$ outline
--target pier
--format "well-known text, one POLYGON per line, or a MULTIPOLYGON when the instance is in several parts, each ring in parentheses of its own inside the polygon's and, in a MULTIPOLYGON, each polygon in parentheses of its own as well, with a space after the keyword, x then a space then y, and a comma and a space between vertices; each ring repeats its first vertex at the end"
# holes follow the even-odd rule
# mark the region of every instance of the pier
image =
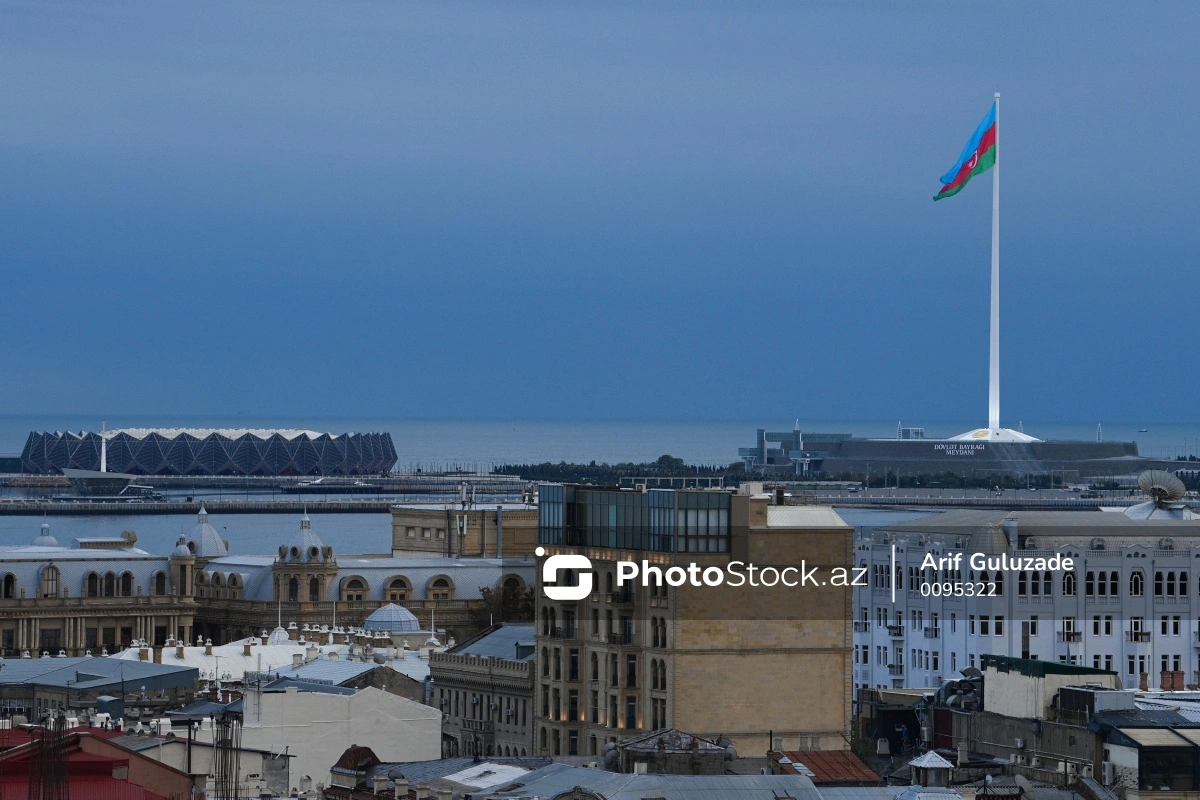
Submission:
POLYGON ((0 515, 42 515, 57 516, 197 514, 202 504, 209 513, 245 514, 258 513, 270 514, 333 513, 387 513, 394 504, 402 501, 396 498, 382 499, 337 499, 206 499, 202 501, 80 501, 29 499, 0 499, 0 515))

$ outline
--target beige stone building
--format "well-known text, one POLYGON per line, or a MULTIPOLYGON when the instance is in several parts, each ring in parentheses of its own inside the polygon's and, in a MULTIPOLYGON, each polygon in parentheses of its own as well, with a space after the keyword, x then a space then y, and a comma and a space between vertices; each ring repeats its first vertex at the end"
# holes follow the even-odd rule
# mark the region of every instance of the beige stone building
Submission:
POLYGON ((162 644, 169 638, 192 636, 196 606, 192 593, 193 554, 181 543, 170 556, 153 555, 136 547, 137 536, 130 530, 118 537, 77 539, 72 547, 58 544, 47 523, 29 545, 6 548, 0 555, 0 657, 14 658, 26 653, 35 657, 42 654, 75 656, 96 655, 128 646, 137 639, 162 644))
POLYGON ((445 652, 430 654, 429 665, 433 686, 433 703, 442 710, 443 756, 475 755, 482 756, 526 756, 532 752, 534 716, 533 700, 535 645, 534 625, 530 623, 500 623, 445 652))
POLYGON ((591 590, 578 601, 547 600, 539 558, 535 755, 589 755, 602 753, 605 744, 659 729, 677 728, 708 738, 728 737, 742 755, 784 749, 845 749, 851 723, 852 695, 851 672, 852 530, 831 508, 775 505, 769 496, 713 491, 662 490, 634 491, 547 484, 540 488, 541 541, 546 555, 582 554, 592 561, 590 574, 559 571, 557 585, 578 586, 591 578, 591 590), (619 585, 618 561, 666 570, 695 568, 699 585, 619 585), (807 586, 761 585, 785 575, 800 584, 802 570, 813 570, 807 586), (741 571, 747 585, 734 586, 729 566, 741 571), (749 564, 762 580, 757 587, 749 586, 749 564), (721 586, 704 585, 703 575, 715 580, 722 573, 721 586), (840 570, 844 585, 834 585, 835 570, 840 570))
POLYGON ((475 506, 466 509, 431 503, 395 505, 392 509, 392 557, 478 557, 493 558, 531 556, 537 545, 538 514, 536 505, 521 503, 475 506))

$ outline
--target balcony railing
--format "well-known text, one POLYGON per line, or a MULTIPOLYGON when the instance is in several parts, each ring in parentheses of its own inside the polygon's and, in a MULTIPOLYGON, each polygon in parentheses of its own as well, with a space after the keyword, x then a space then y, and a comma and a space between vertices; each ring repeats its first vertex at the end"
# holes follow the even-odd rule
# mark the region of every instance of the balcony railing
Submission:
POLYGON ((565 627, 555 627, 550 629, 550 638, 554 639, 571 640, 578 638, 578 631, 576 627, 571 626, 565 627))
POLYGON ((608 643, 611 645, 618 645, 627 646, 633 644, 633 633, 629 631, 613 633, 608 634, 608 643))
POLYGON ((1081 641, 1082 633, 1081 631, 1071 630, 1058 631, 1058 641, 1069 643, 1081 641))
POLYGON ((926 627, 924 630, 924 634, 925 638, 932 639, 940 638, 940 627, 926 627))
POLYGON ((869 632, 869 622, 860 620, 854 622, 854 632, 859 633, 865 633, 869 632))
POLYGON ((610 593, 610 602, 615 605, 633 605, 635 602, 635 597, 632 591, 626 590, 624 591, 618 591, 610 593))
POLYGON ((903 625, 889 625, 887 626, 889 634, 893 638, 904 638, 904 632, 903 625))
POLYGON ((903 675, 903 671, 904 669, 903 665, 895 664, 889 664, 888 667, 889 674, 893 676, 899 676, 903 675))
POLYGON ((1150 631, 1144 630, 1132 630, 1126 632, 1126 639, 1130 642, 1142 643, 1149 642, 1151 638, 1151 634, 1150 631))

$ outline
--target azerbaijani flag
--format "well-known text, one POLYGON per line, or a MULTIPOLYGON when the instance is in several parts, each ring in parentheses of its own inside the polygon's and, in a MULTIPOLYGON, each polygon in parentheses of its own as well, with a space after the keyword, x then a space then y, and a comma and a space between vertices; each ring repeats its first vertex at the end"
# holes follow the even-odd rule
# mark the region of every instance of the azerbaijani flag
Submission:
POLYGON ((932 199, 937 200, 952 196, 957 193, 968 183, 970 179, 992 167, 996 162, 997 116, 996 104, 994 102, 987 114, 972 135, 955 165, 939 179, 944 184, 940 192, 932 199))

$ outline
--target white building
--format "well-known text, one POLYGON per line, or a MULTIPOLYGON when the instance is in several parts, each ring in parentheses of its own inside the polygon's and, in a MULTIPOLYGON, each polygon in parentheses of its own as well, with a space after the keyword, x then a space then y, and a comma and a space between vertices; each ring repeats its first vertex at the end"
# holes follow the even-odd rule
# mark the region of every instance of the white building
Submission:
POLYGON ((441 711, 372 687, 355 691, 344 687, 297 683, 280 690, 249 690, 243 697, 242 745, 278 753, 286 749, 293 758, 290 765, 291 780, 295 787, 305 775, 328 785, 330 768, 351 744, 369 747, 403 761, 437 759, 441 754, 441 711))
POLYGON ((1200 518, 1179 504, 1161 500, 1122 511, 1026 511, 956 510, 862 533, 855 542, 854 558, 869 585, 854 589, 854 680, 856 688, 930 687, 978 663, 979 655, 988 653, 1061 662, 1115 671, 1126 689, 1147 685, 1181 689, 1200 682, 1200 518), (957 586, 987 586, 987 597, 957 595, 957 586), (1055 556, 1072 559, 1072 570, 1044 569, 1055 556), (1045 560, 1014 565, 1013 559, 1045 560), (960 562, 942 561, 960 554, 960 562))

